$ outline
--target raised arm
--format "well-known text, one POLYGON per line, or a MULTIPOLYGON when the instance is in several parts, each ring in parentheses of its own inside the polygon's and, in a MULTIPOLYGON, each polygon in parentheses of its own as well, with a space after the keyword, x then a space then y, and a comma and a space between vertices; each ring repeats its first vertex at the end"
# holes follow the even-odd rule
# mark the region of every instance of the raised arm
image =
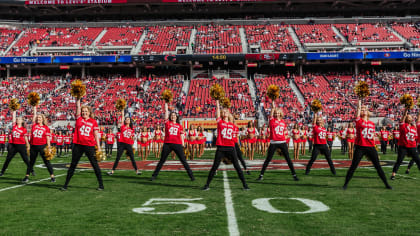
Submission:
POLYGON ((312 124, 313 122, 313 126, 315 126, 316 125, 317 115, 318 117, 317 113, 314 113, 314 116, 312 124))
POLYGON ((165 106, 164 104, 165 108, 165 115, 164 119, 167 120, 169 119, 169 112, 168 103, 165 102, 165 106))
POLYGON ((216 117, 218 120, 221 116, 220 105, 219 100, 216 100, 216 117))
POLYGON ((118 124, 118 128, 121 128, 124 123, 125 116, 124 115, 124 110, 122 110, 121 113, 121 119, 119 119, 118 124))
POLYGON ((16 116, 17 111, 13 111, 12 116, 12 123, 15 124, 16 124, 17 121, 16 116))
POLYGON ((408 113, 408 109, 406 108, 405 107, 402 118, 400 122, 401 123, 405 123, 406 118, 408 113))
POLYGON ((35 105, 33 108, 33 113, 32 124, 35 124, 36 123, 37 109, 35 105))
POLYGON ((77 98, 76 103, 76 119, 80 117, 81 115, 81 98, 77 98))
POLYGON ((356 118, 360 117, 361 111, 361 107, 362 103, 361 99, 358 99, 357 110, 356 114, 356 118))
POLYGON ((275 108, 275 103, 273 99, 272 104, 272 106, 270 114, 270 117, 273 117, 275 108))

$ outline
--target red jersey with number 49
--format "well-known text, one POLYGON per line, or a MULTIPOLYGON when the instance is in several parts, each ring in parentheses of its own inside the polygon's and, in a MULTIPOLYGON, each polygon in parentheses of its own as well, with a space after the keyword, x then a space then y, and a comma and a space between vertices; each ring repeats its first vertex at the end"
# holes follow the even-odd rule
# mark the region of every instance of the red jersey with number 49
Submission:
POLYGON ((316 125, 314 125, 313 132, 314 140, 314 144, 326 144, 327 142, 326 138, 327 134, 327 131, 325 127, 321 127, 316 125))
POLYGON ((115 135, 111 133, 112 134, 106 134, 106 143, 109 144, 114 144, 115 140, 115 135))
POLYGON ((33 145, 43 145, 47 144, 47 137, 50 136, 50 130, 48 126, 44 125, 34 124, 32 127, 31 135, 30 140, 30 144, 33 145))
POLYGON ((133 141, 134 134, 134 130, 128 126, 124 125, 122 125, 120 130, 121 134, 121 138, 120 138, 119 142, 129 144, 131 145, 134 144, 134 139, 133 141))
POLYGON ((0 144, 5 144, 6 140, 6 135, 5 134, 1 134, 0 137, 0 144))
POLYGON ((284 121, 273 118, 271 118, 269 122, 270 132, 270 140, 275 141, 286 141, 285 134, 286 129, 286 125, 284 121))
POLYGON ((356 135, 355 144, 360 146, 369 147, 374 147, 375 145, 375 140, 374 142, 375 136, 375 124, 371 121, 364 121, 363 119, 357 118, 356 121, 356 135))
POLYGON ((227 122, 219 118, 217 120, 217 133, 216 146, 226 146, 231 147, 235 146, 234 134, 235 128, 236 127, 233 123, 227 122))
POLYGON ((380 133, 382 141, 387 141, 388 139, 389 132, 387 131, 385 131, 381 130, 380 133))
POLYGON ((22 127, 19 128, 17 125, 14 125, 12 129, 12 142, 10 143, 17 144, 25 144, 25 136, 27 133, 27 132, 26 128, 22 127))
POLYGON ((73 138, 73 143, 76 144, 88 146, 94 146, 96 145, 96 141, 94 133, 94 130, 98 131, 99 129, 97 122, 93 119, 91 118, 85 119, 81 117, 79 117, 76 121, 75 130, 73 138))
POLYGON ((164 143, 178 144, 182 144, 181 135, 182 130, 183 132, 183 127, 179 124, 168 120, 165 124, 165 132, 164 143))
POLYGON ((413 148, 417 147, 417 130, 415 126, 412 126, 406 123, 402 123, 404 124, 400 124, 400 138, 398 141, 398 145, 408 148, 413 148))

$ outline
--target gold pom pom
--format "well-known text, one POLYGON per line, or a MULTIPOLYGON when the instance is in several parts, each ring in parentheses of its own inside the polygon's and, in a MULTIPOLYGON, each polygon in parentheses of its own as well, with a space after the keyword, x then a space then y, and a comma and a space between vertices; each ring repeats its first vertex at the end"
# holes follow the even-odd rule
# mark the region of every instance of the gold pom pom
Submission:
POLYGON ((220 99, 221 106, 225 108, 229 108, 231 107, 231 103, 229 98, 225 97, 224 97, 220 99))
POLYGON ((370 95, 369 85, 364 81, 359 81, 355 87, 354 90, 355 94, 360 98, 364 98, 370 95))
POLYGON ((172 101, 173 97, 172 91, 168 89, 167 89, 163 91, 161 97, 166 103, 170 103, 172 101))
POLYGON ((280 90, 278 86, 273 84, 272 84, 268 86, 267 91, 267 95, 270 99, 274 100, 278 98, 280 94, 279 95, 280 91, 280 90))
POLYGON ((48 160, 52 160, 55 156, 56 152, 56 148, 54 147, 50 147, 52 146, 48 147, 47 145, 47 148, 46 146, 44 150, 45 154, 45 159, 48 160))
POLYGON ((223 163, 226 164, 232 164, 232 160, 231 159, 227 157, 223 157, 222 160, 223 163))
POLYGON ((98 151, 98 149, 96 145, 95 147, 95 157, 98 162, 104 161, 106 160, 106 156, 102 151, 98 151))
POLYGON ((223 88, 223 87, 218 84, 214 84, 210 89, 210 95, 213 99, 218 100, 219 100, 225 96, 225 92, 223 88))
POLYGON ((20 108, 20 104, 18 103, 18 99, 14 98, 12 98, 9 103, 9 108, 13 111, 15 111, 19 109, 20 108))
POLYGON ((413 97, 409 94, 404 94, 404 95, 400 97, 400 100, 401 104, 406 105, 404 106, 408 109, 412 109, 414 106, 414 102, 413 97))
POLYGON ((32 106, 36 106, 38 105, 40 101, 40 97, 38 93, 36 92, 32 92, 28 94, 28 104, 32 106))
POLYGON ((73 97, 80 98, 86 95, 86 87, 81 80, 74 80, 71 84, 71 94, 73 97))
POLYGON ((120 98, 121 99, 117 99, 115 107, 117 110, 121 111, 125 109, 127 105, 127 102, 125 100, 120 98))
POLYGON ((322 110, 322 106, 321 102, 317 99, 314 99, 311 104, 311 110, 315 113, 320 112, 318 111, 322 110))

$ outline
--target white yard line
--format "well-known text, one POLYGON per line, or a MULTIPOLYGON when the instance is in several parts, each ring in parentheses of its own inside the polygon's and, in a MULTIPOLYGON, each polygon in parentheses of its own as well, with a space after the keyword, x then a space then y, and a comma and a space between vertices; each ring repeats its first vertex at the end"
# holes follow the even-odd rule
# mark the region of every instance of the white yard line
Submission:
POLYGON ((227 212, 228 220, 228 225, 229 235, 231 236, 235 236, 240 235, 239 233, 239 229, 237 224, 237 220, 235 214, 234 207, 233 209, 233 204, 229 182, 227 175, 227 171, 223 171, 224 183, 225 203, 227 212))
MULTIPOLYGON (((27 186, 25 185, 29 185, 37 183, 48 180, 52 179, 50 178, 44 178, 46 179, 42 179, 37 181, 30 182, 26 184, 15 185, 15 186, 5 188, 1 189, 0 188, 0 192, 1 192, 17 188, 27 186)), ((68 174, 62 174, 60 175, 56 175, 55 178, 60 177, 68 174)))

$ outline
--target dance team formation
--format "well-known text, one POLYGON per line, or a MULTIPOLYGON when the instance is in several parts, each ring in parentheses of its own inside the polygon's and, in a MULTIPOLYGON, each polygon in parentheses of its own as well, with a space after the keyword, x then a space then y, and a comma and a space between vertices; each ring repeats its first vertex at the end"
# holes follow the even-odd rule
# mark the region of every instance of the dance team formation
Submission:
MULTIPOLYGON (((410 111, 414 105, 414 99, 408 94, 403 95, 400 100, 405 107, 398 126, 377 128, 370 118, 369 107, 362 103, 369 93, 366 83, 360 82, 354 90, 359 98, 354 120, 337 132, 330 126, 326 127, 320 111, 322 107, 321 103, 315 99, 310 106, 313 113, 312 124, 307 125, 295 123, 290 131, 287 124, 283 119, 284 115, 280 105, 274 102, 280 96, 278 86, 271 84, 266 92, 272 101, 268 125, 257 128, 252 121, 245 128, 240 128, 236 125, 235 114, 230 113, 230 102, 217 84, 210 89, 211 97, 216 100, 216 149, 214 161, 203 189, 208 191, 211 182, 221 162, 233 165, 243 185, 243 190, 249 190, 242 169, 249 174, 244 158, 253 160, 255 153, 267 155, 257 180, 262 181, 266 170, 276 152, 284 157, 295 181, 300 181, 295 171, 293 161, 298 160, 300 155, 304 155, 307 141, 311 155, 306 167, 305 174, 309 176, 312 166, 320 153, 328 162, 332 176, 337 174, 331 157, 333 141, 337 136, 341 141, 341 153, 347 152, 352 162, 347 172, 343 189, 347 189, 349 183, 362 158, 366 156, 372 163, 386 188, 391 189, 380 163, 376 140, 380 141, 380 151, 386 155, 388 142, 398 155, 390 179, 393 180, 406 155, 411 157, 406 174, 415 163, 420 171, 420 135, 420 110, 415 120, 410 111), (292 140, 293 146, 293 160, 289 154, 289 144, 292 140)), ((66 132, 50 130, 45 115, 36 112, 40 101, 38 93, 33 92, 28 95, 28 102, 33 108, 33 112, 30 131, 26 129, 25 119, 17 114, 20 105, 16 99, 11 99, 9 106, 12 116, 12 129, 7 133, 0 131, 0 150, 3 155, 7 144, 7 155, 0 172, 0 176, 4 176, 13 157, 19 153, 27 168, 22 183, 28 183, 30 176, 35 176, 34 167, 37 157, 41 156, 52 182, 56 181, 51 160, 55 155, 60 156, 71 151, 72 157, 65 183, 61 190, 66 191, 79 161, 83 154, 87 156, 98 181, 98 191, 104 188, 99 162, 112 155, 113 145, 117 142, 117 154, 112 169, 106 173, 110 176, 114 175, 122 156, 126 155, 131 162, 133 169, 137 175, 141 174, 135 160, 135 153, 145 161, 151 152, 159 161, 149 181, 155 181, 170 154, 174 160, 177 155, 192 182, 196 179, 187 161, 201 157, 210 141, 203 128, 192 125, 184 130, 178 114, 169 110, 173 94, 167 89, 162 94, 162 98, 165 102, 163 127, 158 125, 152 129, 148 127, 142 127, 136 130, 131 119, 125 115, 126 101, 120 98, 115 104, 121 115, 117 124, 118 132, 114 134, 110 127, 103 132, 98 125, 91 107, 82 105, 82 98, 87 92, 81 80, 74 80, 71 92, 76 99, 76 121, 74 127, 69 124, 66 132), (106 153, 101 152, 104 144, 106 153)))

